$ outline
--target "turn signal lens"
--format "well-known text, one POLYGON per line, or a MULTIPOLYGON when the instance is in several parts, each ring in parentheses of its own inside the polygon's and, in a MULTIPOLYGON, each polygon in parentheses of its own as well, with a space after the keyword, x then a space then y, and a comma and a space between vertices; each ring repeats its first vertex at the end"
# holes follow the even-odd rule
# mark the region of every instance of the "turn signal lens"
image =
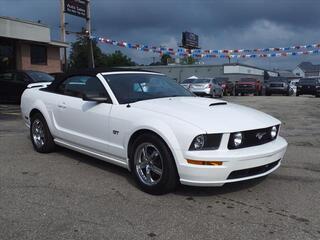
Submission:
POLYGON ((187 161, 189 164, 202 165, 220 166, 224 163, 220 161, 209 161, 193 160, 187 159, 187 161))

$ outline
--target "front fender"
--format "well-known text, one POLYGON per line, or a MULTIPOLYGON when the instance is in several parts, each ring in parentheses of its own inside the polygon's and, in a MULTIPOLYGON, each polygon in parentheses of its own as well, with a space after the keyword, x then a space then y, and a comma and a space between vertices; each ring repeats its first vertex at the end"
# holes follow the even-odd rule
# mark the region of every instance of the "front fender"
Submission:
POLYGON ((129 150, 128 149, 129 142, 134 133, 141 130, 148 130, 153 132, 160 136, 166 143, 170 149, 177 164, 178 167, 178 162, 184 161, 183 152, 188 149, 194 137, 202 133, 204 133, 203 130, 199 129, 194 126, 187 123, 183 121, 175 119, 170 119, 170 117, 166 117, 162 120, 157 117, 154 118, 150 118, 143 120, 141 120, 135 124, 133 128, 128 132, 128 138, 125 143, 125 149, 129 150))

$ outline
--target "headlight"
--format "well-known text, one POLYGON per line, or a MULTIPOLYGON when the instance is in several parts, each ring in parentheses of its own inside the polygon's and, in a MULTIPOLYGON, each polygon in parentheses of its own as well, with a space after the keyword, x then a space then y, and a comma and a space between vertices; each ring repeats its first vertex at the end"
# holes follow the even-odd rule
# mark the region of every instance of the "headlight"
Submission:
POLYGON ((270 134, 272 139, 276 137, 277 135, 277 130, 278 130, 276 126, 273 126, 271 129, 271 130, 270 134))
POLYGON ((189 148, 189 151, 202 150, 214 150, 219 148, 222 136, 222 134, 203 134, 196 136, 193 140, 189 148))
POLYGON ((191 147, 193 146, 194 150, 199 150, 203 148, 204 146, 204 140, 205 142, 204 137, 203 135, 200 135, 195 138, 191 147))
POLYGON ((243 136, 242 138, 242 133, 238 132, 240 133, 235 133, 233 136, 233 142, 235 147, 237 147, 241 145, 242 144, 243 136))

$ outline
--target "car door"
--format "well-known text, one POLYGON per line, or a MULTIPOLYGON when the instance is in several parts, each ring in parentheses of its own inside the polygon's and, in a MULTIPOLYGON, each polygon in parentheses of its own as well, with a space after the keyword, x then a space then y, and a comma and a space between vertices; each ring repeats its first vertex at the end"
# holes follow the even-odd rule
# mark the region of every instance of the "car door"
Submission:
POLYGON ((0 74, 0 94, 1 102, 12 102, 16 103, 20 102, 20 99, 23 92, 24 91, 28 84, 23 77, 22 73, 18 72, 8 72, 0 74))
POLYGON ((78 75, 66 79, 58 86, 57 91, 60 96, 56 106, 54 107, 53 112, 54 123, 58 133, 58 137, 65 141, 85 148, 103 153, 107 153, 109 143, 108 139, 109 117, 112 106, 112 102, 106 90, 101 82, 97 77, 78 75), (107 96, 110 102, 106 103, 99 103, 92 101, 83 101, 82 96, 88 92, 103 96, 107 96))
POLYGON ((9 102, 10 90, 11 89, 10 82, 12 81, 13 77, 13 73, 6 72, 8 73, 1 73, 0 76, 0 100, 2 103, 9 102))

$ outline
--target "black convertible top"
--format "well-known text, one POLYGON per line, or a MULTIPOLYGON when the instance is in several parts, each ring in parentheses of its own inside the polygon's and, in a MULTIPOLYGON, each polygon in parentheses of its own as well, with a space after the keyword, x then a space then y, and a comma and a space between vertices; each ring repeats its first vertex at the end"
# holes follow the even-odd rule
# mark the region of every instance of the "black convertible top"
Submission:
POLYGON ((121 68, 95 68, 93 69, 85 69, 76 71, 72 71, 65 73, 57 74, 54 81, 47 87, 47 90, 52 91, 54 91, 61 82, 65 80, 65 79, 73 76, 82 75, 91 76, 95 77, 98 73, 109 72, 145 72, 156 73, 152 71, 143 70, 141 69, 121 68))

